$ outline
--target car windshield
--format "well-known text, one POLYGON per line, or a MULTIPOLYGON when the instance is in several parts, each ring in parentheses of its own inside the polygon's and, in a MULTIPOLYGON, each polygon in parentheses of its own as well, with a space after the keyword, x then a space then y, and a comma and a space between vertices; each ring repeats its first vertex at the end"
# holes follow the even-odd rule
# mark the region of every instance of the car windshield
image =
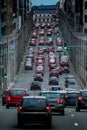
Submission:
POLYGON ((23 99, 23 104, 22 105, 26 107, 29 106, 46 106, 46 101, 43 99, 37 98, 39 99, 34 98, 36 99, 32 98, 25 98, 27 99, 23 99))
POLYGON ((24 95, 25 93, 25 91, 23 90, 10 90, 10 94, 15 95, 24 95))
POLYGON ((41 93, 42 96, 44 96, 49 99, 55 99, 60 98, 60 94, 58 93, 41 93))

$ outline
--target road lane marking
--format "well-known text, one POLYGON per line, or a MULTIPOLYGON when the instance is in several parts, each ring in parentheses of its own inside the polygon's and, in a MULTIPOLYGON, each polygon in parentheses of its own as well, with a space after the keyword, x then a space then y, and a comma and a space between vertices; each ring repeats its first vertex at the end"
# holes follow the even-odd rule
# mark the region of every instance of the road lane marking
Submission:
POLYGON ((74 127, 75 125, 77 128, 78 124, 79 123, 74 123, 74 127))
POLYGON ((72 117, 74 117, 74 114, 71 114, 72 117))

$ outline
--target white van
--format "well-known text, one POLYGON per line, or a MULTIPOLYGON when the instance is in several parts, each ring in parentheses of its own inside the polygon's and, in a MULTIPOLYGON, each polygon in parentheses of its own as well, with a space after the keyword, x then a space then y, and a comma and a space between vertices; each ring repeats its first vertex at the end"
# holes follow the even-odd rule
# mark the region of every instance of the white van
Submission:
POLYGON ((68 62, 69 60, 69 56, 65 55, 62 55, 60 59, 61 62, 68 62))
POLYGON ((62 55, 60 58, 60 65, 63 67, 67 66, 68 68, 69 66, 69 56, 65 55, 62 55))

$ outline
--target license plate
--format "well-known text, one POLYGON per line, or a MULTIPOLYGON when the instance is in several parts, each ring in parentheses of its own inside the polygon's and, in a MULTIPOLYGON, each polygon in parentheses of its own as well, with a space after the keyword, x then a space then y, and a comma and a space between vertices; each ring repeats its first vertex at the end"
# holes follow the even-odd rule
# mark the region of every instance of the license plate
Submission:
POLYGON ((50 107, 53 109, 55 109, 55 106, 52 106, 54 107, 50 107))

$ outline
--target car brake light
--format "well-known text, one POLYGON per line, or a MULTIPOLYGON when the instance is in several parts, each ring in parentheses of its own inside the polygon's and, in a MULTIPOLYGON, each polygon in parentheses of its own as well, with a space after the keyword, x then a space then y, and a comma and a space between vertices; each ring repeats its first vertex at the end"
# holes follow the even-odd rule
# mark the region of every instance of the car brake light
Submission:
POLYGON ((82 101, 82 97, 80 95, 78 98, 79 101, 82 101))
POLYGON ((46 109, 47 112, 49 112, 50 108, 50 106, 47 106, 46 109))
POLYGON ((68 98, 70 96, 66 95, 65 98, 68 98))
POLYGON ((7 99, 9 102, 11 99, 10 94, 7 99))
POLYGON ((58 99, 57 102, 59 103, 63 103, 64 102, 63 99, 58 99))
POLYGON ((18 111, 21 111, 22 110, 22 106, 19 106, 18 109, 18 111))

